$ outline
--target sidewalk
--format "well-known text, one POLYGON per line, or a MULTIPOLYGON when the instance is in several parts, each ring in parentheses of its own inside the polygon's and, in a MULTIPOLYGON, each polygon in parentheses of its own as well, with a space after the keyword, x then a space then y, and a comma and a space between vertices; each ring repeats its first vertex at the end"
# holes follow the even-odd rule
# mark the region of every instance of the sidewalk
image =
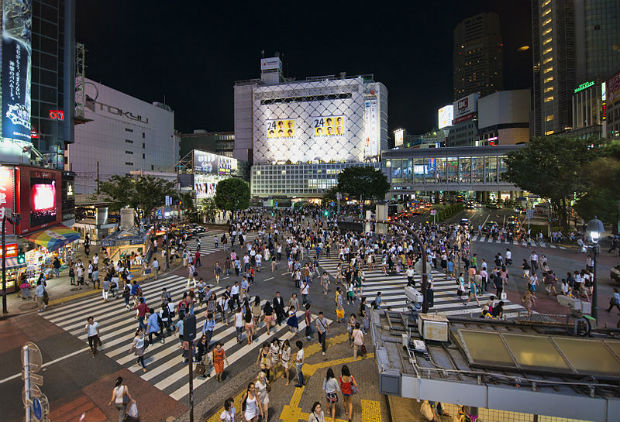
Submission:
MULTIPOLYGON (((326 356, 322 356, 315 332, 312 340, 308 342, 302 334, 294 338, 304 342, 305 362, 303 370, 306 381, 305 387, 295 388, 294 366, 291 370, 291 384, 287 387, 284 380, 280 378, 281 370, 277 373, 278 379, 271 383, 272 390, 269 394, 269 420, 289 422, 307 421, 314 402, 319 401, 325 413, 325 419, 331 421, 331 416, 322 386, 328 368, 332 368, 337 379, 340 376, 342 365, 347 365, 359 386, 360 392, 353 396, 353 421, 378 422, 390 420, 386 398, 379 393, 378 372, 369 333, 366 337, 365 341, 368 352, 364 358, 359 357, 354 360, 344 325, 333 323, 330 327, 327 352, 326 356)), ((236 412, 241 413, 241 400, 249 381, 255 381, 258 371, 257 367, 252 367, 244 382, 239 382, 240 386, 234 394, 222 395, 215 393, 218 397, 212 397, 209 401, 212 407, 206 414, 207 418, 198 418, 212 422, 217 422, 223 409, 222 404, 227 397, 234 397, 236 412)), ((341 394, 339 394, 339 400, 336 406, 336 421, 342 422, 346 420, 341 394)), ((293 358, 297 350, 292 340, 293 358)))

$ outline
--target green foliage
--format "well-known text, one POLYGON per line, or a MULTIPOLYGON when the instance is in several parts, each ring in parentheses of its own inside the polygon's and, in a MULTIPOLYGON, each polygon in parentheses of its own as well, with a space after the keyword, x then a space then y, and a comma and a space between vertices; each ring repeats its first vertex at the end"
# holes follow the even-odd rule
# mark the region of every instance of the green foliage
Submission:
POLYGON ((619 218, 618 209, 618 202, 620 198, 620 141, 616 140, 608 143, 603 146, 597 151, 598 157, 591 162, 585 165, 581 173, 586 185, 585 192, 579 196, 575 204, 575 208, 579 215, 586 221, 590 220, 597 217, 605 223, 612 224, 617 223, 619 218))
POLYGON ((387 177, 379 170, 372 167, 355 166, 346 168, 339 174, 337 189, 340 193, 345 193, 352 197, 359 199, 362 195, 364 199, 372 199, 383 200, 390 187, 387 177))
MULTIPOLYGON (((455 215, 463 209, 463 203, 456 203, 454 204, 437 204, 432 207, 436 212, 436 221, 440 222, 449 218, 455 215)), ((428 215, 427 218, 432 220, 433 216, 428 215)))
POLYGON ((207 198, 199 201, 198 209, 199 213, 205 215, 208 221, 214 221, 217 211, 217 207, 214 198, 207 198))
POLYGON ((111 209, 116 210, 127 206, 135 209, 139 217, 150 217, 153 211, 157 208, 164 205, 165 201, 165 196, 176 196, 174 183, 163 179, 150 176, 145 176, 133 177, 128 175, 122 176, 114 175, 108 181, 101 183, 100 190, 112 203, 111 209))
POLYGON ((504 178, 525 190, 545 198, 549 198, 553 206, 557 210, 563 227, 567 227, 567 206, 574 195, 580 195, 587 190, 586 180, 583 176, 583 168, 601 152, 600 141, 575 138, 564 136, 546 136, 532 139, 526 146, 516 151, 509 153, 506 159, 507 170, 504 178))
POLYGON ((236 211, 248 208, 250 203, 250 189, 248 183, 241 179, 235 177, 222 180, 218 183, 216 188, 215 203, 219 209, 235 212, 236 211))
POLYGON ((323 198, 324 203, 331 201, 336 201, 336 195, 338 191, 338 186, 334 186, 324 192, 322 200, 323 198))

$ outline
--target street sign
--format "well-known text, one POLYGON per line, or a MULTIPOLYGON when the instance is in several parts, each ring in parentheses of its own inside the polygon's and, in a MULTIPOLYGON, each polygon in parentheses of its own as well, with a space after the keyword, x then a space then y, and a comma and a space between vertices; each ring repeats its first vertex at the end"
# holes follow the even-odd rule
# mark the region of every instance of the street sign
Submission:
POLYGON ((38 398, 37 399, 36 397, 32 399, 32 405, 33 415, 37 420, 41 420, 43 416, 43 410, 41 404, 41 403, 38 398))
POLYGON ((161 220, 163 216, 163 212, 162 209, 158 209, 157 212, 157 218, 161 220))
POLYGON ((532 209, 527 209, 526 212, 526 218, 531 219, 534 217, 534 210, 532 209))
POLYGON ((430 215, 436 215, 436 210, 432 209, 431 211, 430 209, 430 215))

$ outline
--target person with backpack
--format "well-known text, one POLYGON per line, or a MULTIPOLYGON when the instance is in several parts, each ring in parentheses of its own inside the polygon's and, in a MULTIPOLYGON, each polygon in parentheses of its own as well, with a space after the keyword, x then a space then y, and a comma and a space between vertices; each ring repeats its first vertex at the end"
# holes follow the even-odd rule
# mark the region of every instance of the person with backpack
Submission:
POLYGON ((154 309, 150 307, 149 312, 150 315, 147 321, 147 330, 149 338, 149 343, 153 343, 152 337, 155 333, 157 337, 163 345, 165 342, 165 337, 163 331, 163 322, 159 313, 156 313, 154 309))
POLYGON ((358 385, 351 373, 347 365, 343 365, 341 371, 341 375, 339 379, 340 385, 340 389, 342 393, 343 397, 343 404, 348 421, 352 421, 353 417, 353 410, 352 395, 358 393, 358 385))

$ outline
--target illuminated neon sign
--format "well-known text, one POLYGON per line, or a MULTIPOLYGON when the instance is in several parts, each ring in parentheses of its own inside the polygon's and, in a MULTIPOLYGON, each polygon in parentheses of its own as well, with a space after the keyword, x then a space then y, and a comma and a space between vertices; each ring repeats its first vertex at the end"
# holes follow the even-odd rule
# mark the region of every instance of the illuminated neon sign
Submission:
POLYGON ((596 83, 593 81, 588 81, 590 82, 585 82, 579 85, 574 91, 574 93, 577 93, 590 87, 594 85, 596 83))
POLYGON ((61 121, 64 120, 64 112, 61 110, 50 110, 49 113, 49 118, 53 120, 57 120, 61 121))

